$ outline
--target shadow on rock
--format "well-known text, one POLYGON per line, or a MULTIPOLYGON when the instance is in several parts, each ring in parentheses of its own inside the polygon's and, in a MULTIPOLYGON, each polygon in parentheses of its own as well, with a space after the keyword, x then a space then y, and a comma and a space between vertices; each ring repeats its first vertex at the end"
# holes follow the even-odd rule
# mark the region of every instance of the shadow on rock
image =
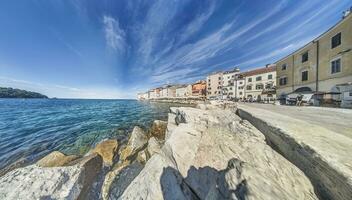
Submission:
POLYGON ((187 177, 183 178, 179 171, 171 167, 164 168, 160 181, 162 191, 164 199, 168 200, 185 199, 235 199, 240 200, 245 199, 248 192, 246 180, 241 177, 243 162, 234 158, 229 161, 226 169, 222 170, 217 170, 209 166, 198 168, 191 166, 187 173, 187 177))

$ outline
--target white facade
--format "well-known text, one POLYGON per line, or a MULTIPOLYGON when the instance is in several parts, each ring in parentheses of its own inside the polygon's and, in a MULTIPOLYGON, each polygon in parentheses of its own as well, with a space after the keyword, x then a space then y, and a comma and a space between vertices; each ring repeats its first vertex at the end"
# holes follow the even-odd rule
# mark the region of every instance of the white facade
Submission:
POLYGON ((276 85, 276 71, 274 70, 264 70, 264 72, 262 72, 251 74, 245 77, 244 97, 247 99, 251 99, 254 101, 260 100, 264 100, 265 101, 269 99, 272 100, 276 99, 276 92, 273 92, 276 85))
POLYGON ((225 99, 235 98, 236 96, 236 80, 238 76, 239 72, 239 69, 234 69, 236 70, 228 71, 224 72, 223 75, 223 86, 222 91, 223 93, 222 98, 225 99))
POLYGON ((237 86, 236 93, 237 93, 235 97, 238 99, 243 100, 245 96, 245 79, 239 79, 235 81, 236 88, 237 86))
POLYGON ((187 97, 187 87, 179 87, 181 88, 176 88, 176 97, 187 97))
POLYGON ((207 78, 207 98, 220 98, 222 95, 223 76, 223 74, 222 72, 218 72, 216 73, 210 74, 207 78))
POLYGON ((148 92, 148 99, 155 99, 156 97, 156 95, 155 90, 151 90, 149 91, 148 92))

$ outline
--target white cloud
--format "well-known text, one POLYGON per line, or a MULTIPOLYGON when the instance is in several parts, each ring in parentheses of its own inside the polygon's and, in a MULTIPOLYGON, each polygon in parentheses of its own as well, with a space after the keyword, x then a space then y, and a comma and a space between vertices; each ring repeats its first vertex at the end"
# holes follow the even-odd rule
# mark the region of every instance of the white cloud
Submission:
POLYGON ((125 46, 125 33, 120 27, 118 20, 114 19, 113 17, 104 15, 103 18, 104 29, 107 46, 115 50, 119 51, 123 51, 123 50, 125 46))

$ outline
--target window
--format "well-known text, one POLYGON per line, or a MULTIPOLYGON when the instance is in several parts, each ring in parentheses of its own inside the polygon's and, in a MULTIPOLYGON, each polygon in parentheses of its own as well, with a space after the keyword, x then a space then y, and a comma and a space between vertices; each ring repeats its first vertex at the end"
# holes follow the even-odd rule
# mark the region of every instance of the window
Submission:
POLYGON ((279 84, 282 85, 286 85, 287 83, 287 77, 283 77, 279 79, 279 84))
POLYGON ((238 87, 238 89, 243 89, 243 86, 239 86, 241 87, 238 87))
POLYGON ((272 79, 272 74, 269 74, 268 77, 268 79, 272 79))
POLYGON ((262 90, 263 88, 263 84, 257 84, 256 86, 256 90, 262 90))
POLYGON ((286 70, 287 66, 287 64, 283 64, 281 67, 281 70, 286 70))
POLYGON ((240 84, 244 83, 242 82, 242 81, 238 83, 240 84))
POLYGON ((341 72, 341 60, 340 58, 332 61, 331 62, 331 74, 332 74, 336 73, 341 72))
POLYGON ((248 90, 252 90, 252 86, 249 85, 249 87, 248 85, 246 89, 248 90))
POLYGON ((226 77, 229 79, 230 79, 230 76, 226 77))
POLYGON ((256 81, 261 81, 262 79, 261 75, 260 77, 259 75, 257 78, 256 76, 256 81))
POLYGON ((274 86, 273 85, 272 83, 268 83, 265 85, 265 89, 270 89, 274 86))
POLYGON ((331 38, 331 47, 332 49, 340 45, 341 43, 341 33, 339 33, 337 34, 331 38))
POLYGON ((248 78, 248 82, 252 82, 252 78, 248 78))
POLYGON ((306 60, 307 62, 309 58, 308 57, 308 51, 303 54, 302 55, 302 63, 306 62, 306 60))
POLYGON ((303 71, 302 74, 302 81, 307 81, 308 79, 308 71, 303 71))
POLYGON ((239 92, 239 95, 242 95, 242 92, 239 92))

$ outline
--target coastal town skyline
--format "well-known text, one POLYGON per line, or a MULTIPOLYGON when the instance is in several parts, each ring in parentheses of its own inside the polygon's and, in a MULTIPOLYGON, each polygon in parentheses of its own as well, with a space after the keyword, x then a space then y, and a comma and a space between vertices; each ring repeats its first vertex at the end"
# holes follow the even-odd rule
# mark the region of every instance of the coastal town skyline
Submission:
POLYGON ((326 30, 341 19, 342 12, 351 5, 352 1, 327 1, 323 4, 319 1, 301 1, 300 3, 283 0, 263 3, 248 3, 244 1, 207 1, 200 3, 189 1, 174 2, 156 1, 148 4, 144 2, 118 2, 106 1, 102 4, 85 4, 80 1, 65 2, 49 1, 27 1, 20 4, 8 1, 2 2, 0 8, 5 17, 0 17, 0 26, 8 31, 0 34, 0 59, 0 86, 25 89, 40 92, 50 97, 69 98, 135 98, 136 93, 168 83, 191 83, 197 80, 204 80, 207 75, 214 71, 230 69, 237 66, 246 71, 278 60, 296 50, 326 30), (185 9, 193 12, 183 13, 185 9))

